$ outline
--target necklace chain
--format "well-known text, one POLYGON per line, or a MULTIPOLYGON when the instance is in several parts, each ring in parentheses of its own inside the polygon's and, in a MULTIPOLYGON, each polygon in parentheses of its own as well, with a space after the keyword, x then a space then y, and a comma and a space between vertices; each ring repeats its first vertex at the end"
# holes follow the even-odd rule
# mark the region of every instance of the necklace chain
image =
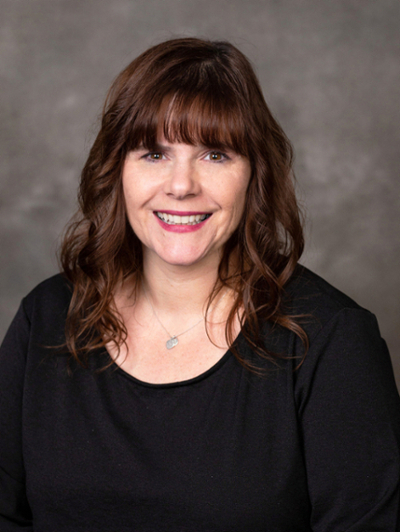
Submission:
MULTIPOLYGON (((207 314, 203 317, 197 322, 193 325, 187 329, 175 335, 173 335, 169 332, 161 321, 156 312, 150 300, 142 282, 143 291, 144 295, 150 306, 154 315, 158 322, 170 338, 166 341, 166 348, 171 349, 175 347, 178 343, 178 337, 188 332, 194 328, 207 318, 207 314)), ((226 294, 226 291, 225 293, 222 298, 224 298, 226 294)))

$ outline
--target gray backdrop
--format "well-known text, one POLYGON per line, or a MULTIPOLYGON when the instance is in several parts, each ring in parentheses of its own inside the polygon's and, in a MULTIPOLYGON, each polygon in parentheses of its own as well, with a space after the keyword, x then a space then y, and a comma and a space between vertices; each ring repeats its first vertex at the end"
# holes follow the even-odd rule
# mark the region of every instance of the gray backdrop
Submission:
POLYGON ((390 348, 397 378, 400 384, 400 283, 399 276, 400 248, 399 227, 400 197, 398 180, 400 108, 398 98, 400 83, 399 52, 400 3, 396 0, 137 0, 0 0, 1 117, 0 278, 0 333, 2 337, 22 297, 38 282, 57 271, 55 256, 60 234, 75 205, 75 192, 79 174, 96 129, 96 123, 106 91, 116 74, 138 54, 151 45, 175 36, 199 36, 232 41, 250 58, 257 70, 267 101, 294 144, 300 197, 308 216, 307 247, 303 262, 377 315, 382 332, 390 348))

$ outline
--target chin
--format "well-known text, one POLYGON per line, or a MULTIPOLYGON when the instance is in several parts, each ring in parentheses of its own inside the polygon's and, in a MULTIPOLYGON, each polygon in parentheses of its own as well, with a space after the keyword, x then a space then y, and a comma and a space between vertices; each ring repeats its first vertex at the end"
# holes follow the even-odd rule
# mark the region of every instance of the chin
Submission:
POLYGON ((170 249, 168 253, 163 252, 158 254, 159 258, 164 262, 171 265, 178 266, 191 266, 203 262, 207 262, 211 258, 211 254, 203 252, 199 250, 192 250, 178 249, 174 250, 170 249))
POLYGON ((221 256, 219 252, 219 247, 213 245, 209 242, 203 242, 202 245, 192 245, 174 242, 156 242, 149 246, 143 246, 143 252, 147 256, 147 260, 151 262, 161 262, 173 266, 189 267, 201 263, 208 264, 215 263, 217 269, 221 256))
POLYGON ((188 267, 199 263, 202 261, 203 257, 196 257, 198 258, 190 257, 161 257, 162 260, 166 263, 173 266, 177 266, 188 267))

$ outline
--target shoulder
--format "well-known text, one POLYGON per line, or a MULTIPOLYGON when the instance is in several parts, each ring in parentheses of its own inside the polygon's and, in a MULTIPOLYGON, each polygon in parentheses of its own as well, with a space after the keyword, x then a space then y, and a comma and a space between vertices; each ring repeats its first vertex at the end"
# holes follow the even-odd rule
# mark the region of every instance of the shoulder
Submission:
MULTIPOLYGON (((324 401, 338 406, 343 404, 343 411, 366 398, 371 402, 372 392, 376 395, 375 402, 394 413, 400 405, 390 357, 385 342, 381 336, 375 315, 358 304, 352 299, 306 268, 299 266, 286 287, 288 312, 294 316, 307 334, 309 345, 304 359, 294 374, 296 400, 300 414, 313 397, 317 409, 324 401)), ((293 345, 293 353, 299 362, 302 358, 304 347, 297 337, 293 345)), ((400 424, 398 413, 396 418, 400 424)))
MULTIPOLYGON (((343 354, 350 351, 355 355, 359 355, 364 346, 378 346, 378 351, 386 349, 381 338, 376 318, 372 313, 363 308, 352 299, 319 276, 302 265, 297 265, 292 276, 284 287, 282 299, 282 308, 284 315, 294 320, 296 326, 301 328, 307 339, 307 343, 292 329, 267 321, 263 322, 262 334, 265 347, 269 352, 283 355, 281 365, 293 369, 301 366, 301 374, 307 373, 312 375, 314 365, 329 353, 333 353, 333 363, 342 360, 345 356, 350 363, 350 357, 343 354)), ((365 353, 361 355, 361 361, 365 353)))
MULTIPOLYGON (((301 381, 300 375, 311 383, 318 367, 319 374, 325 373, 325 379, 333 379, 334 375, 341 376, 345 373, 351 376, 355 370, 357 374, 375 375, 383 371, 382 383, 394 379, 386 344, 381 336, 377 320, 374 314, 361 306, 348 296, 308 269, 299 265, 285 288, 286 313, 292 316, 303 329, 307 336, 308 346, 304 360, 297 375, 301 381)), ((289 352, 301 360, 305 352, 305 347, 297 336, 289 352)))
POLYGON ((45 280, 39 284, 23 299, 19 312, 28 324, 31 332, 39 342, 43 342, 47 345, 52 342, 55 345, 63 341, 65 322, 72 295, 72 284, 61 274, 57 274, 45 280))
POLYGON ((300 310, 318 309, 328 314, 336 312, 344 308, 362 309, 353 299, 334 287, 318 275, 307 268, 299 264, 288 283, 285 290, 296 307, 300 310))
POLYGON ((72 285, 63 274, 57 274, 39 283, 34 289, 33 288, 23 300, 23 306, 28 315, 42 308, 54 309, 68 307, 71 299, 72 291, 72 285))
MULTIPOLYGON (((397 396, 390 359, 385 341, 381 338, 378 324, 375 315, 362 307, 349 297, 303 266, 299 266, 286 288, 286 292, 288 312, 296 318, 307 334, 309 345, 305 359, 297 374, 299 389, 317 390, 316 382, 321 382, 322 391, 329 381, 344 393, 343 386, 346 381, 350 388, 353 383, 359 383, 358 387, 366 392, 372 386, 391 389, 394 397, 397 396), (360 383, 365 383, 363 388, 360 383)), ((297 340, 297 353, 302 352, 302 348, 297 340)))
POLYGON ((42 360, 49 352, 49 346, 56 346, 64 343, 64 334, 65 322, 72 294, 71 285, 62 274, 58 274, 40 283, 24 298, 13 320, 8 329, 1 347, 1 354, 2 364, 6 360, 15 367, 20 363, 25 364, 25 360, 31 356, 35 359, 42 360))
POLYGON ((368 324, 372 322, 376 323, 374 315, 370 312, 362 307, 348 296, 333 286, 318 275, 303 266, 298 265, 293 275, 285 287, 285 309, 288 314, 297 317, 310 338, 318 334, 322 329, 327 328, 335 323, 339 318, 346 320, 346 316, 355 316, 355 321, 368 324))

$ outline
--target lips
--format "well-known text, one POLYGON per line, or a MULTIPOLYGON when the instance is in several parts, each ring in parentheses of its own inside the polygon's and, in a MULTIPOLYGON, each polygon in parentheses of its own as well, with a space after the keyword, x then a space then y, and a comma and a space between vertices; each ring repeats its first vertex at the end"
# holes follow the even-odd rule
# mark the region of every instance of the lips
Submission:
POLYGON ((169 225, 193 226, 199 224, 211 216, 211 214, 205 213, 187 213, 177 214, 169 212, 161 211, 155 211, 156 216, 165 223, 169 225))

